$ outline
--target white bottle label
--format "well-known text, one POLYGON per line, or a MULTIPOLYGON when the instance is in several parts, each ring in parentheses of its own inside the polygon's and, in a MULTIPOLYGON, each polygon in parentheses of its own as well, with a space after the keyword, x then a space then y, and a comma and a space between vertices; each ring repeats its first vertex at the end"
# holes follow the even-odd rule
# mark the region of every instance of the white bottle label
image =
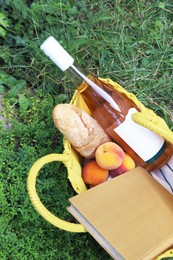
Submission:
POLYGON ((129 110, 125 120, 121 125, 114 129, 114 130, 131 148, 145 161, 147 161, 154 157, 160 150, 163 146, 164 142, 164 139, 157 134, 150 130, 136 123, 132 120, 131 115, 136 112, 139 112, 134 108, 129 109, 129 110))

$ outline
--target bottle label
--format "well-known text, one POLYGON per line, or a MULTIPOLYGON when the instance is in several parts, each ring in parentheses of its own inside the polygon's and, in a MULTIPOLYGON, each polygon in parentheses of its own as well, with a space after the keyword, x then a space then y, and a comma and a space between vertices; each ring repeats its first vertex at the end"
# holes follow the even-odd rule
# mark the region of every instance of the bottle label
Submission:
POLYGON ((164 149, 164 139, 157 134, 150 130, 136 123, 132 120, 131 115, 136 112, 139 112, 134 108, 129 109, 129 110, 125 120, 122 124, 115 128, 114 131, 132 148, 145 162, 150 163, 160 155, 164 149))

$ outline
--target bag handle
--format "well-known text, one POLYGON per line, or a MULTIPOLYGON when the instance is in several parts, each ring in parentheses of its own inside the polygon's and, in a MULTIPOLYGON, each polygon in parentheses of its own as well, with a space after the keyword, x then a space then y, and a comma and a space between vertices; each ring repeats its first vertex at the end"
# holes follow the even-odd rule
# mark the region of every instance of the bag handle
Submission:
POLYGON ((47 221, 56 227, 57 227, 66 231, 75 232, 87 232, 83 225, 79 224, 77 224, 65 221, 54 215, 43 205, 38 196, 36 190, 36 179, 40 170, 45 164, 50 163, 54 161, 61 161, 64 163, 68 161, 69 159, 68 154, 50 154, 44 156, 36 161, 31 168, 28 175, 27 182, 27 187, 29 196, 32 203, 34 207, 41 216, 47 221))
POLYGON ((143 111, 139 113, 138 112, 133 114, 132 117, 132 118, 136 123, 145 127, 156 133, 172 144, 173 144, 173 133, 168 127, 163 119, 155 114, 152 110, 147 109, 146 111, 143 111))

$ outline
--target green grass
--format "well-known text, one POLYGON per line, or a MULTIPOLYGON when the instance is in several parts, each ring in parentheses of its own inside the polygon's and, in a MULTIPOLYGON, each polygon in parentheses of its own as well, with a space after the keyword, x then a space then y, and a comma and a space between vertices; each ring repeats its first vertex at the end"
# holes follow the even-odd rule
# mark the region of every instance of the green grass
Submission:
MULTIPOLYGON (((103 0, 99 1, 55 1, 51 0, 19 1, 6 0, 1 2, 0 29, 0 60, 1 64, 0 77, 0 94, 6 94, 3 99, 4 111, 0 111, 13 126, 7 130, 0 126, 0 259, 4 260, 11 259, 17 260, 30 259, 60 259, 64 260, 69 259, 111 259, 89 234, 78 234, 62 231, 48 224, 34 209, 28 197, 26 186, 26 181, 29 169, 36 160, 42 156, 54 152, 59 153, 63 152, 62 136, 54 126, 51 113, 53 108, 57 103, 68 102, 73 94, 71 83, 57 67, 50 62, 39 49, 40 44, 50 35, 54 35, 74 57, 81 67, 97 76, 111 78, 133 93, 146 105, 163 117, 171 129, 173 129, 172 119, 173 67, 173 25, 172 21, 173 13, 172 1, 144 1, 140 0, 112 1, 103 0)), ((37 183, 37 190, 40 197, 49 210, 64 219, 75 221, 66 210, 68 204, 68 198, 75 194, 67 178, 66 168, 60 163, 52 163, 41 170, 37 183)))

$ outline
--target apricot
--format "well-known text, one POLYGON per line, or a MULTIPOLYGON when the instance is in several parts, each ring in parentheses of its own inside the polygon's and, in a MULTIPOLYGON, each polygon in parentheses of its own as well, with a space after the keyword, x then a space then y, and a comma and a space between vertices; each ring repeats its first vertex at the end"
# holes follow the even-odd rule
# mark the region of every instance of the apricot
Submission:
POLYGON ((119 167, 114 169, 110 171, 109 172, 110 176, 115 177, 126 172, 135 168, 135 166, 136 166, 134 161, 131 156, 130 156, 126 153, 125 152, 125 156, 122 163, 119 167))
POLYGON ((109 173, 109 171, 101 168, 97 163, 95 160, 94 160, 87 162, 84 166, 82 172, 82 177, 85 183, 90 185, 95 186, 104 182, 108 179, 109 173))
POLYGON ((111 170, 117 168, 121 165, 124 158, 125 154, 123 150, 120 146, 113 142, 107 142, 101 145, 96 149, 95 156, 96 161, 99 166, 104 169, 111 170))

